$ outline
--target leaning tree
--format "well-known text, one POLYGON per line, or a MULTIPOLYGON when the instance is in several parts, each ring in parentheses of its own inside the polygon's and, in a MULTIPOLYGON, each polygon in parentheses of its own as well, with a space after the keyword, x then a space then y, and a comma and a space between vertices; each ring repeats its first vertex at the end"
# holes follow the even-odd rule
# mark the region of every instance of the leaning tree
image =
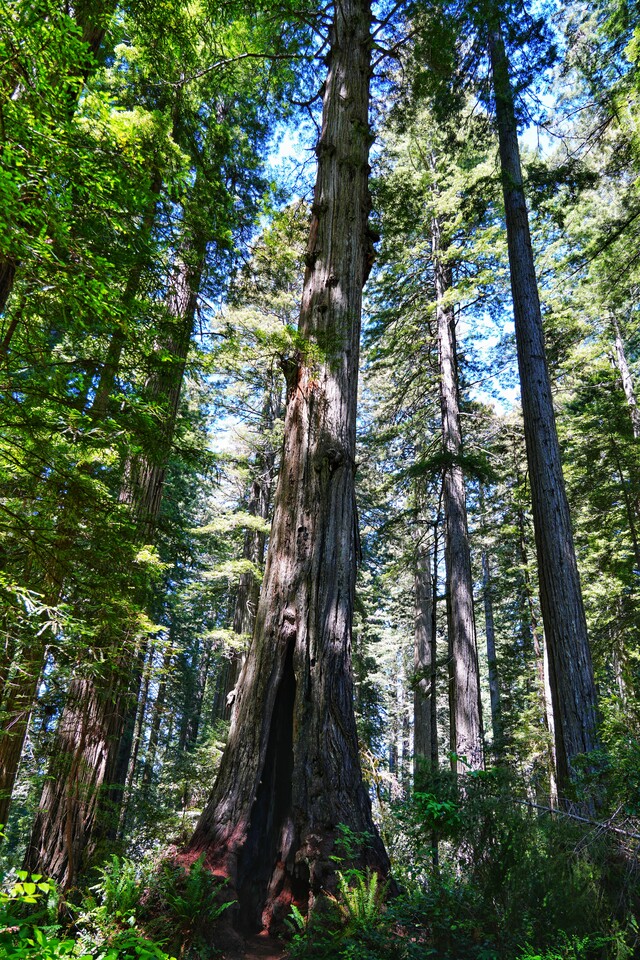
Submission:
POLYGON ((273 929, 294 903, 311 910, 322 889, 330 889, 335 872, 334 852, 340 824, 367 838, 357 861, 386 873, 389 862, 372 820, 370 800, 361 775, 352 693, 351 636, 355 571, 359 548, 354 493, 356 408, 362 290, 373 254, 368 224, 369 81, 372 49, 370 0, 337 0, 331 31, 316 179, 296 351, 283 361, 288 386, 284 444, 264 580, 251 647, 240 677, 228 741, 215 786, 185 855, 187 859, 204 854, 209 869, 228 878, 237 900, 236 925, 243 929, 273 929))

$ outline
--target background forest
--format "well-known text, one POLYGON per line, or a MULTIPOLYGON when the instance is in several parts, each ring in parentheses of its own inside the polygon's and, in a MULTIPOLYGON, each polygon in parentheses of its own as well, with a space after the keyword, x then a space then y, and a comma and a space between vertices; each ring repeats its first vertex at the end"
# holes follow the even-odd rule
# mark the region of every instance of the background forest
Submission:
MULTIPOLYGON (((348 823, 338 826, 333 890, 319 914, 289 902, 281 926, 291 958, 525 960, 635 957, 640 949, 640 413, 635 392, 640 360, 640 33, 634 0, 540 3, 392 0, 373 4, 369 213, 355 459, 357 571, 352 642, 354 695, 362 772, 394 880, 387 882, 358 857, 368 838, 348 823), (513 312, 534 302, 514 281, 513 201, 519 178, 517 128, 544 330, 544 343, 589 640, 562 659, 563 641, 580 621, 540 542, 563 536, 561 567, 571 569, 570 533, 551 494, 538 494, 521 406, 513 312)), ((230 956, 239 945, 211 932, 234 910, 201 858, 180 860, 215 782, 256 617, 285 435, 285 414, 301 361, 320 368, 329 346, 298 328, 316 201, 313 193, 336 5, 303 0, 78 0, 0 0, 0 874, 0 957, 120 960, 230 956)))

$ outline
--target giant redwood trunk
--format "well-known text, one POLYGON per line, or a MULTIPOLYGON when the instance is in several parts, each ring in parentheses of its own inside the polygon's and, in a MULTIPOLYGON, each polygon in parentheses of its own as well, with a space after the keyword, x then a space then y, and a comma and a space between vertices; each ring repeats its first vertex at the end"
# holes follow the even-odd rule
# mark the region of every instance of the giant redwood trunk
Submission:
MULTIPOLYGON (((140 646, 133 637, 112 636, 105 627, 104 636, 105 664, 101 675, 93 672, 75 676, 60 721, 49 772, 36 815, 24 866, 56 879, 64 887, 71 887, 82 861, 90 857, 98 840, 114 834, 120 817, 119 807, 133 739, 123 743, 128 721, 136 711, 141 671, 135 667, 140 655, 140 646)), ((165 475, 176 419, 186 357, 195 314, 198 288, 203 267, 204 245, 203 241, 195 257, 180 261, 167 299, 167 325, 159 349, 170 354, 172 360, 159 362, 157 377, 148 385, 152 398, 163 401, 164 408, 155 448, 129 463, 120 498, 130 503, 135 520, 137 542, 144 544, 151 538, 160 507, 165 475)))
POLYGON ((483 737, 480 696, 480 686, 473 599, 473 583, 470 553, 464 476, 461 462, 462 442, 459 408, 454 306, 448 300, 452 284, 451 267, 442 248, 441 227, 436 217, 432 224, 432 244, 436 297, 443 452, 446 458, 443 482, 443 500, 445 519, 445 555, 447 595, 450 681, 449 695, 450 710, 451 751, 459 758, 456 765, 458 772, 481 769, 483 765, 483 737))
POLYGON ((500 26, 490 28, 489 49, 493 78, 507 234, 524 425, 540 583, 540 602, 548 651, 555 728, 558 788, 562 795, 571 784, 576 756, 590 753, 597 745, 597 698, 568 505, 563 477, 550 380, 546 359, 542 321, 520 160, 514 102, 505 47, 500 26))
POLYGON ((311 909, 322 890, 331 889, 336 867, 332 860, 339 823, 369 836, 358 861, 386 873, 389 862, 372 820, 370 800, 362 780, 353 707, 351 636, 355 571, 358 552, 354 491, 356 406, 362 289, 371 252, 368 230, 368 105, 371 43, 369 0, 336 0, 323 108, 317 174, 299 327, 307 345, 289 360, 284 444, 265 573, 252 644, 239 680, 237 699, 216 785, 184 856, 189 859, 203 853, 211 870, 228 877, 238 902, 236 923, 246 929, 274 928, 289 912, 292 901, 311 909))

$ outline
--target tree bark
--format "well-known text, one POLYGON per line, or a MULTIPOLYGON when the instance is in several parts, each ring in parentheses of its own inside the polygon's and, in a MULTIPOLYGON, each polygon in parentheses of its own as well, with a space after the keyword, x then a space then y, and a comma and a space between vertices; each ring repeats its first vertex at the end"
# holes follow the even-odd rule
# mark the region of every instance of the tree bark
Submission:
POLYGON ((483 741, 479 673, 473 598, 473 587, 463 471, 461 466, 462 444, 459 409, 455 322, 453 306, 446 301, 452 286, 451 268, 443 258, 441 227, 438 218, 432 220, 432 249, 436 296, 436 311, 438 338, 443 451, 446 459, 444 474, 443 497, 445 520, 445 548, 450 676, 450 714, 451 750, 459 759, 453 763, 459 773, 483 768, 483 741))
MULTIPOLYGON (((548 647, 541 640, 535 606, 534 593, 531 581, 525 524, 525 517, 522 508, 518 507, 517 511, 518 541, 518 550, 520 562, 522 583, 521 590, 523 640, 532 647, 535 663, 537 684, 536 691, 542 721, 547 739, 546 756, 551 802, 557 803, 557 769, 555 747, 555 731, 549 674, 548 647)), ((517 483, 522 483, 516 468, 517 483)))
POLYGON ((173 655, 173 647, 169 646, 164 655, 160 680, 158 686, 158 690, 153 709, 153 715, 150 728, 148 745, 145 757, 142 778, 142 797, 146 800, 150 792, 153 781, 155 761, 160 740, 161 727, 165 708, 167 689, 167 676, 171 667, 171 662, 173 655))
POLYGON ((500 26, 493 24, 489 32, 489 52, 493 76, 509 257, 524 424, 539 572, 541 609, 548 648, 555 726, 558 785, 561 794, 570 789, 576 756, 590 753, 597 745, 597 698, 568 505, 562 471, 549 374, 547 367, 541 314, 521 169, 514 102, 505 47, 500 26))
POLYGON ((77 679, 72 683, 57 731, 53 759, 40 801, 25 858, 25 869, 42 873, 57 880, 64 889, 73 884, 95 826, 101 785, 110 781, 117 756, 123 710, 119 692, 122 682, 114 684, 115 672, 110 666, 98 698, 96 694, 97 681, 93 678, 77 679))
POLYGON ((495 639, 495 632, 493 612, 492 587, 488 553, 483 547, 482 554, 483 596, 488 670, 493 744, 493 752, 497 763, 501 760, 503 752, 503 734, 499 683, 495 639))
MULTIPOLYGON (((162 185, 162 177, 156 172, 150 185, 149 201, 143 217, 136 239, 139 249, 137 258, 130 270, 122 297, 121 308, 123 316, 127 317, 139 293, 145 267, 148 263, 148 254, 157 212, 158 202, 162 185)), ((92 417, 101 421, 107 416, 109 399, 113 391, 120 364, 121 356, 127 340, 125 329, 122 325, 118 325, 111 336, 94 396, 89 411, 92 417)))
POLYGON ((362 288, 371 254, 367 224, 370 202, 368 188, 368 104, 371 44, 369 0, 336 0, 323 108, 318 165, 299 328, 308 345, 287 363, 288 390, 284 444, 265 573, 252 644, 240 678, 236 706, 216 785, 183 858, 188 861, 205 852, 208 867, 229 879, 238 901, 236 924, 247 929, 274 928, 288 914, 292 900, 311 909, 322 890, 331 889, 336 874, 332 854, 339 824, 371 836, 356 861, 386 872, 389 862, 372 820, 370 800, 362 780, 354 714, 350 655, 355 570, 358 552, 354 489, 356 406, 362 288))
POLYGON ((612 314, 610 319, 614 337, 615 363, 619 373, 626 399, 633 432, 634 440, 640 438, 640 412, 638 408, 633 379, 627 360, 623 340, 616 317, 612 314))
POLYGON ((436 696, 436 654, 435 611, 436 595, 434 591, 433 567, 430 550, 422 543, 418 543, 416 550, 416 565, 414 578, 415 592, 414 663, 414 788, 422 792, 429 787, 430 773, 438 767, 437 707, 436 696))

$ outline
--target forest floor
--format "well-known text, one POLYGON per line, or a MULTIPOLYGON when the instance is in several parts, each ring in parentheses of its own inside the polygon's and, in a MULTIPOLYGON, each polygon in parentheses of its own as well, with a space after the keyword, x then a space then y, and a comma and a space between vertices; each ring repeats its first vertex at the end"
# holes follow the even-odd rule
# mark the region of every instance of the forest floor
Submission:
POLYGON ((282 960, 285 956, 285 952, 283 944, 279 941, 264 934, 259 934, 247 940, 243 960, 282 960))

